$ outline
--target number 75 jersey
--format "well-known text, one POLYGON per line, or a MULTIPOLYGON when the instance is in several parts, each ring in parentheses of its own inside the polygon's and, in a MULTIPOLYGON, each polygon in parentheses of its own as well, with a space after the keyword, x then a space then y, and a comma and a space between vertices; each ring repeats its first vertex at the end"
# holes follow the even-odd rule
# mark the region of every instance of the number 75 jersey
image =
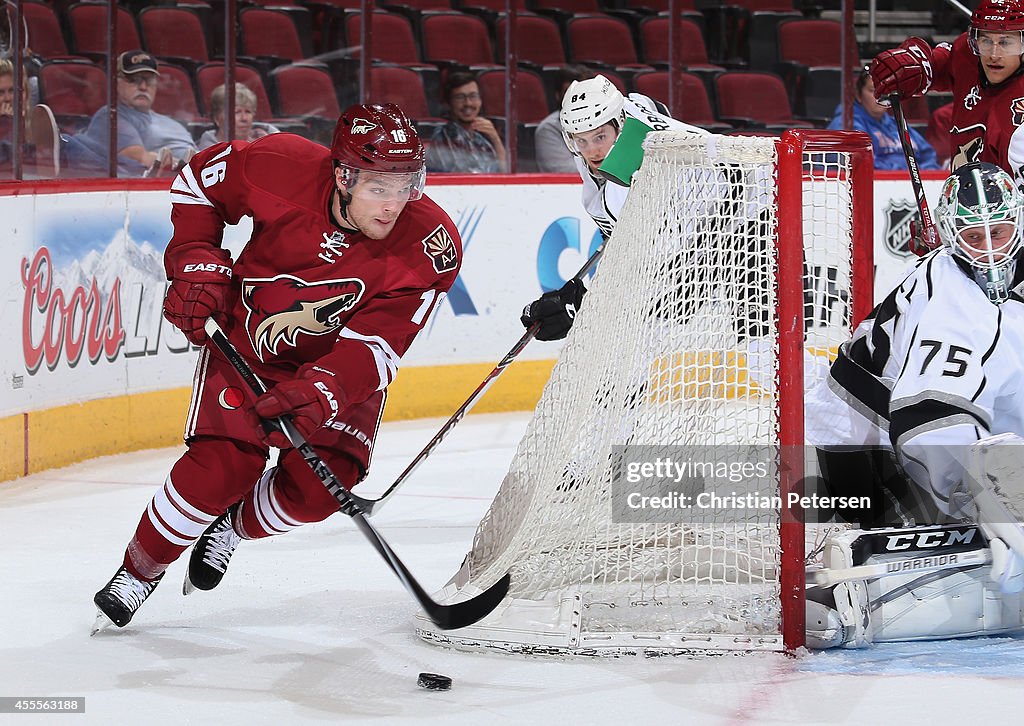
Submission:
POLYGON ((1016 292, 1003 305, 994 305, 946 249, 924 257, 915 269, 886 297, 858 327, 851 339, 842 345, 826 379, 808 393, 806 404, 806 432, 809 442, 820 447, 843 446, 892 448, 913 479, 935 493, 939 503, 961 476, 951 451, 994 433, 1013 432, 1024 436, 1024 302, 1016 292))
MULTIPOLYGON (((173 182, 171 193, 174 233, 164 256, 169 277, 195 257, 228 256, 221 248, 223 227, 251 215, 254 224, 251 238, 232 265, 232 283, 236 292, 228 334, 259 375, 276 382, 294 377, 300 367, 314 362, 329 365, 344 386, 347 406, 357 404, 388 385, 397 373, 398 363, 429 316, 456 279, 461 263, 461 242, 454 224, 445 212, 428 197, 407 203, 386 237, 372 240, 359 231, 336 227, 329 212, 335 184, 330 150, 292 134, 273 134, 251 143, 218 144, 197 154, 173 182)), ((384 214, 378 208, 366 214, 384 214)))

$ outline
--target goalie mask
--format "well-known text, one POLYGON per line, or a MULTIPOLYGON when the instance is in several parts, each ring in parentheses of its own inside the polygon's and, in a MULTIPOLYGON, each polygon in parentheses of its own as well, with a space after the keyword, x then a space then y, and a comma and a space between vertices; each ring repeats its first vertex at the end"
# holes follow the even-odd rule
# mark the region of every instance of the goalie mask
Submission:
POLYGON ((563 99, 559 117, 566 145, 573 154, 580 155, 574 139, 575 134, 591 131, 611 122, 615 128, 616 136, 625 122, 624 97, 611 81, 599 74, 593 78, 574 82, 569 86, 563 99))
POLYGON ((1009 298, 1022 245, 1021 225, 1024 220, 1024 197, 1006 172, 992 164, 975 162, 960 167, 944 184, 937 210, 937 220, 942 241, 994 304, 1001 304, 1009 298))

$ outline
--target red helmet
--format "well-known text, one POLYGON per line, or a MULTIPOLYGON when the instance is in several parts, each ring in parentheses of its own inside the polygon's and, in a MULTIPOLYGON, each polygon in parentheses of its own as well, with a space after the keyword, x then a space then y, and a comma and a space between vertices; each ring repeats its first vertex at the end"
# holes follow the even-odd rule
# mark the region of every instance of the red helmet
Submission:
POLYGON ((331 146, 332 158, 340 164, 351 168, 384 172, 417 172, 423 169, 425 161, 424 148, 414 127, 403 111, 395 104, 377 105, 352 105, 342 113, 335 130, 331 146))
POLYGON ((1024 0, 982 0, 972 15, 970 25, 972 29, 992 31, 1024 31, 1024 0))

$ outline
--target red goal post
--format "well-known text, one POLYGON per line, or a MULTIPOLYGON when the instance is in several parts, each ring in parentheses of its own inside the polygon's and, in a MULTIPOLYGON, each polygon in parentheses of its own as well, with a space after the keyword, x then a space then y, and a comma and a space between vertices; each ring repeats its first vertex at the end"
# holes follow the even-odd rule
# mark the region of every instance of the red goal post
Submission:
MULTIPOLYGON (((776 144, 779 156, 778 173, 778 207, 794 213, 779 215, 777 240, 779 286, 803 290, 805 234, 805 183, 814 183, 815 175, 849 179, 850 199, 851 307, 850 333, 873 309, 873 155, 870 137, 861 132, 789 130, 776 144), (817 158, 825 159, 830 154, 843 155, 849 160, 844 167, 832 169, 814 164, 817 158)), ((804 475, 804 457, 793 455, 804 451, 804 419, 803 404, 805 385, 802 358, 804 347, 804 328, 786 324, 804 319, 803 301, 792 295, 780 295, 778 311, 779 359, 779 409, 780 443, 783 455, 781 491, 801 494, 804 475)), ((805 637, 804 527, 800 518, 784 516, 780 525, 782 554, 781 589, 784 645, 790 650, 803 646, 805 637)))

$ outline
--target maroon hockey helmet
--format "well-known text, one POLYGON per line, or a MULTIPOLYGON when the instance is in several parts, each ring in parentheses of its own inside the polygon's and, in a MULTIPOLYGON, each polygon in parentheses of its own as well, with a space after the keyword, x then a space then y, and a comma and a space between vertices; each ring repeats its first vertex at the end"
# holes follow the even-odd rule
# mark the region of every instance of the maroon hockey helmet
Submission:
POLYGON ((970 24, 971 30, 984 30, 1001 32, 1024 31, 1024 0, 982 0, 972 15, 970 24))
POLYGON ((395 104, 377 105, 352 105, 342 113, 335 130, 331 146, 332 158, 339 164, 353 169, 368 170, 389 173, 404 173, 421 172, 425 163, 424 148, 414 127, 403 111, 395 104))

